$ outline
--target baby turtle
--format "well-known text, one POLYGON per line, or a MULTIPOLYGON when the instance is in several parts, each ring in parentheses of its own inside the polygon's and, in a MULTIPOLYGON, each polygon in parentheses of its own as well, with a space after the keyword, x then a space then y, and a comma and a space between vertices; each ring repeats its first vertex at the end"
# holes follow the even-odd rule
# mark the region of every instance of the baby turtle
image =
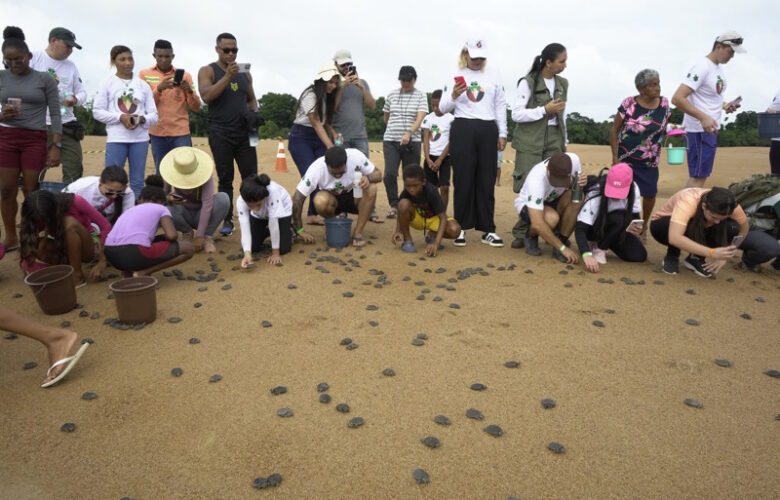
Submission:
POLYGON ((607 314, 615 314, 616 312, 616 310, 614 309, 609 308, 604 310, 604 312, 607 314))
POLYGON ((204 292, 208 290, 208 287, 206 286, 202 286, 197 289, 198 292, 204 292))
POLYGON ((365 420, 361 417, 355 417, 348 422, 348 427, 351 428, 356 428, 362 426, 365 422, 365 420))
POLYGON ((90 317, 91 320, 99 319, 100 318, 100 314, 99 312, 95 312, 91 314, 90 317))
POLYGON ((342 296, 346 298, 350 298, 354 297, 354 293, 350 291, 347 291, 343 293, 342 296))
POLYGON ((548 449, 552 452, 556 454, 561 454, 565 453, 565 449, 564 446, 559 443, 555 442, 550 442, 547 446, 548 449))
POLYGON ((766 302, 766 300, 763 296, 759 296, 755 298, 756 303, 757 302, 762 303, 766 302))
POLYGON ((375 327, 376 327, 380 324, 378 322, 374 320, 371 320, 368 322, 370 326, 375 327))
POLYGON ((189 339, 189 344, 194 345, 199 344, 200 342, 200 341, 197 337, 193 337, 189 339))
POLYGON ((348 413, 350 412, 350 408, 348 404, 344 403, 340 403, 335 407, 336 411, 340 412, 341 413, 348 413))
POLYGON ((549 398, 546 398, 541 400, 541 404, 544 409, 550 409, 555 408, 556 404, 554 400, 549 398))
POLYGON ((418 338, 414 338, 411 342, 412 345, 417 346, 421 346, 425 345, 425 341, 421 339, 418 338))
POLYGON ((440 447, 441 445, 440 441, 435 437, 431 436, 427 436, 427 437, 421 439, 421 443, 430 448, 435 449, 440 447))
POLYGON ((270 392, 274 395, 279 395, 287 393, 288 389, 284 386, 277 386, 273 388, 272 388, 270 392))
POLYGON ((342 281, 338 279, 334 279, 331 284, 338 285, 342 283, 342 281))
POLYGON ((359 346, 359 345, 353 342, 353 343, 348 344, 346 347, 347 350, 353 350, 358 348, 359 346))
POLYGON ((442 301, 442 297, 438 296, 434 296, 432 300, 435 302, 438 302, 442 301))
POLYGON ((378 310, 378 306, 377 306, 373 304, 370 304, 366 306, 366 310, 370 311, 374 311, 378 310))
POLYGON ((98 395, 96 393, 87 391, 82 394, 81 399, 84 400, 90 401, 91 400, 97 399, 98 395))
POLYGON ((732 364, 729 360, 723 359, 716 359, 714 362, 717 366, 727 368, 732 366, 732 364))
POLYGON ((183 370, 182 369, 177 367, 178 368, 173 368, 170 373, 171 373, 171 375, 175 377, 179 377, 182 376, 183 372, 183 370))
POLYGON ((79 317, 85 317, 89 316, 89 312, 85 310, 81 310, 79 313, 79 317))
POLYGON ((324 392, 328 390, 330 385, 324 382, 323 383, 319 383, 316 388, 318 392, 324 392))
POLYGON ((455 291, 456 289, 456 287, 452 285, 448 285, 446 288, 447 291, 455 291))
POLYGON ((744 312, 739 316, 743 319, 747 320, 751 320, 752 318, 752 316, 748 313, 746 312, 744 312))
POLYGON ((344 346, 348 345, 352 343, 352 339, 348 337, 345 337, 347 338, 343 338, 340 342, 340 345, 344 346))
POLYGON ((209 382, 211 383, 215 383, 220 381, 222 380, 222 376, 218 374, 214 374, 209 378, 209 382))
POLYGON ((520 362, 512 360, 504 362, 504 366, 507 368, 517 368, 520 366, 520 362))
POLYGON ((416 296, 416 300, 421 301, 425 300, 425 295, 421 295, 423 294, 416 296))
POLYGON ((284 418, 288 418, 293 416, 293 411, 292 409, 287 407, 283 407, 278 410, 277 413, 278 416, 284 418))
POLYGON ((270 321, 264 320, 261 322, 261 326, 264 328, 269 328, 273 325, 272 324, 270 321))
POLYGON ((472 408, 468 408, 466 412, 466 416, 469 418, 477 420, 483 420, 484 418, 483 414, 478 410, 472 408))
POLYGON ((773 378, 780 378, 780 371, 776 370, 769 370, 763 373, 773 378))
POLYGON ((23 370, 27 370, 32 369, 38 366, 36 362, 31 361, 24 364, 22 368, 23 370))
POLYGON ((415 286, 424 286, 425 284, 425 282, 423 281, 417 281, 413 284, 415 284, 415 286))
POLYGON ((10 333, 5 333, 7 334, 3 337, 7 340, 13 340, 19 337, 18 336, 18 335, 14 333, 8 332, 10 333))
POLYGON ((387 368, 382 371, 382 374, 387 377, 392 377, 396 374, 393 368, 387 368))
POLYGON ((600 328, 604 328, 605 326, 605 325, 602 321, 598 320, 595 320, 592 322, 593 326, 600 328))
POLYGON ((687 398, 689 399, 685 399, 684 404, 691 407, 700 409, 703 408, 703 404, 697 400, 692 398, 687 398))
POLYGON ((696 293, 694 289, 687 289, 686 292, 686 294, 692 295, 696 295, 696 293))
POLYGON ((261 477, 256 478, 253 482, 253 487, 257 489, 264 489, 270 487, 275 487, 279 485, 282 481, 282 477, 279 473, 274 473, 267 478, 261 477))
POLYGON ((479 383, 475 383, 470 386, 470 388, 471 390, 476 391, 483 391, 487 389, 487 388, 488 387, 483 384, 479 383))
POLYGON ((418 468, 413 470, 413 477, 418 485, 430 484, 430 480, 429 475, 422 469, 418 468))
POLYGON ((653 283, 655 285, 664 285, 664 281, 660 280, 654 280, 653 283))
POLYGON ((291 283, 287 285, 287 288, 291 290, 293 289, 297 289, 297 285, 291 283))
POLYGON ((567 288, 571 288, 573 287, 572 283, 566 282, 565 284, 564 282, 564 287, 567 288))
POLYGON ((453 309, 460 309, 460 305, 456 303, 452 303, 448 305, 450 306, 449 307, 453 309))
POLYGON ((447 426, 451 425, 451 421, 447 416, 443 415, 436 415, 434 418, 434 422, 440 425, 447 426))
POLYGON ((197 309, 198 308, 202 307, 202 303, 198 302, 194 303, 193 307, 197 309))
POLYGON ((332 398, 331 397, 329 394, 323 394, 325 393, 321 394, 320 393, 319 399, 320 403, 327 404, 329 404, 330 403, 332 398))
POLYGON ((424 333, 418 333, 416 337, 417 338, 423 340, 428 340, 428 335, 424 333))
POLYGON ((232 285, 230 284, 225 284, 222 288, 222 290, 228 290, 232 289, 232 285))
POLYGON ((483 431, 490 435, 494 436, 495 437, 499 437, 503 435, 503 431, 501 427, 497 425, 493 425, 491 424, 484 428, 483 431))
POLYGON ((402 281, 410 281, 411 279, 411 277, 409 276, 404 276, 402 279, 402 281))
POLYGON ((74 432, 76 428, 76 424, 74 423, 65 423, 61 426, 60 430, 63 432, 69 433, 74 432))
POLYGON ((420 292, 423 294, 427 294, 431 293, 431 290, 429 288, 425 288, 420 292))
POLYGON ((181 322, 182 320, 181 318, 176 316, 172 316, 167 319, 168 322, 172 324, 176 324, 181 322))
POLYGON ((686 319, 685 322, 687 325, 692 326, 698 326, 701 324, 695 319, 686 319))

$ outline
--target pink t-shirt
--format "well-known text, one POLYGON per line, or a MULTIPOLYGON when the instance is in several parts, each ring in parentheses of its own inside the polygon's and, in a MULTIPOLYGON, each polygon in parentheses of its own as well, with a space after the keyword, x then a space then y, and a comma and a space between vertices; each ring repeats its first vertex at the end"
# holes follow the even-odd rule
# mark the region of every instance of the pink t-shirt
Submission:
POLYGON ((74 199, 66 214, 73 217, 85 227, 88 231, 92 232, 91 223, 95 223, 100 229, 100 241, 104 246, 106 242, 107 236, 111 229, 111 225, 102 214, 92 207, 86 199, 74 193, 74 199))
POLYGON ((122 214, 116 222, 108 235, 105 246, 136 245, 150 247, 156 233, 161 217, 171 217, 171 213, 166 206, 155 203, 142 203, 131 208, 122 214))

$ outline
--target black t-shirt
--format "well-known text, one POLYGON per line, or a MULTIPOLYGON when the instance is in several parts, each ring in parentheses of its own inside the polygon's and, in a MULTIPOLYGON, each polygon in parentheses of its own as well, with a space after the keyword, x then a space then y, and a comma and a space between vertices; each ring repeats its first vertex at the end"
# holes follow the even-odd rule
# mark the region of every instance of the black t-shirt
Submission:
POLYGON ((445 203, 439 192, 438 188, 430 183, 426 183, 423 187, 422 197, 414 197, 404 189, 398 199, 408 199, 414 204, 416 212, 420 214, 424 218, 431 218, 445 211, 445 203))

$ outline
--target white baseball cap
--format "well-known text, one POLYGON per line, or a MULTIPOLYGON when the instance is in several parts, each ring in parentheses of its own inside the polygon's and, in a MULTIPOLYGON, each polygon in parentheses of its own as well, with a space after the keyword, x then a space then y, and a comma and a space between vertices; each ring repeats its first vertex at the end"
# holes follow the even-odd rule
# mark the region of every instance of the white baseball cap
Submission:
POLYGON ((727 31, 716 38, 716 42, 725 45, 729 46, 733 48, 734 52, 739 53, 746 53, 746 50, 742 46, 743 41, 743 37, 739 33, 735 31, 727 31))
POLYGON ((466 40, 464 47, 468 52, 471 58, 487 58, 487 48, 486 39, 477 37, 466 40))
POLYGON ((337 65, 341 65, 352 62, 352 57, 350 51, 346 50, 347 49, 343 49, 338 51, 334 54, 334 60, 337 65))

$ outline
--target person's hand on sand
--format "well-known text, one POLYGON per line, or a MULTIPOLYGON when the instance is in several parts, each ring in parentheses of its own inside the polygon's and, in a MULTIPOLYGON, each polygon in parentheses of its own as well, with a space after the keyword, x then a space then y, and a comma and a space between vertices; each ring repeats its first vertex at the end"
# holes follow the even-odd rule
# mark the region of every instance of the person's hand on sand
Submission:
POLYGON ((282 259, 279 253, 279 249, 273 249, 271 254, 267 259, 268 264, 275 265, 280 264, 282 263, 282 259))
POLYGON ((591 256, 583 256, 583 262, 588 271, 592 273, 599 273, 599 267, 595 257, 591 256))
POLYGON ((306 231, 303 231, 297 236, 301 238, 303 242, 307 244, 311 244, 315 243, 315 237, 306 231))
POLYGON ((402 232, 401 231, 397 231, 392 235, 391 240, 394 245, 394 246, 399 244, 403 242, 404 241, 404 237, 402 232))
POLYGON ((200 252, 204 247, 204 238, 200 236, 194 238, 193 242, 193 246, 194 246, 196 252, 200 252))
POLYGON ((567 263, 570 264, 575 264, 579 262, 579 259, 576 253, 569 248, 567 247, 562 251, 562 255, 567 259, 567 263))
POLYGON ((210 237, 205 237, 204 239, 203 248, 205 252, 210 254, 216 252, 216 248, 214 244, 213 239, 210 237))
POLYGON ((436 257, 438 248, 439 245, 434 241, 435 242, 426 245, 426 247, 425 252, 427 256, 432 257, 436 257))
POLYGON ((728 261, 725 259, 713 259, 711 260, 707 260, 702 267, 706 270, 713 274, 717 274, 726 263, 728 261))
POLYGON ((251 253, 247 252, 244 256, 242 260, 240 265, 242 269, 247 269, 251 267, 254 263, 251 253))

